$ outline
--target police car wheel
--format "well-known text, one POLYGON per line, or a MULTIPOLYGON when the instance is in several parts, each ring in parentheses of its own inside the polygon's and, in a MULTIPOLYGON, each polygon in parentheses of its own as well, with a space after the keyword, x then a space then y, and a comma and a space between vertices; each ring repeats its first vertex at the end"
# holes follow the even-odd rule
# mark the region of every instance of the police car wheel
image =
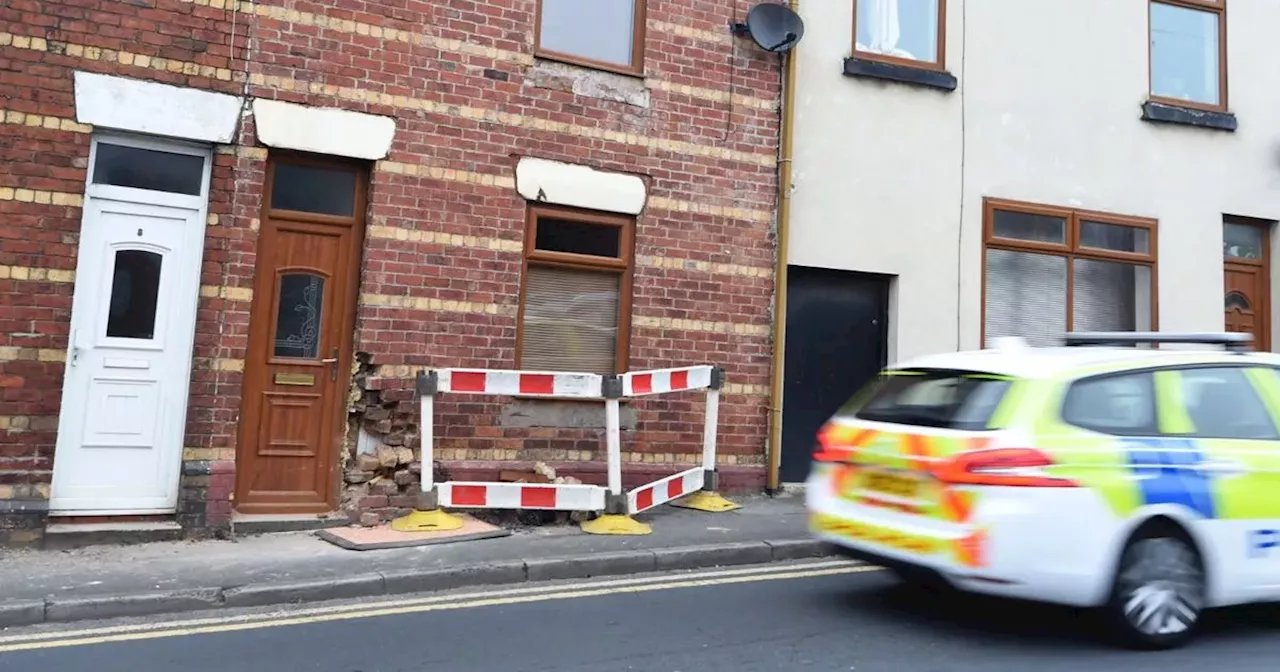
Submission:
POLYGON ((1118 632, 1126 644, 1141 649, 1167 649, 1179 646, 1191 639, 1200 623, 1205 603, 1205 576, 1202 560, 1193 545, 1178 535, 1158 533, 1135 538, 1125 548, 1117 572, 1111 601, 1108 610, 1118 632))

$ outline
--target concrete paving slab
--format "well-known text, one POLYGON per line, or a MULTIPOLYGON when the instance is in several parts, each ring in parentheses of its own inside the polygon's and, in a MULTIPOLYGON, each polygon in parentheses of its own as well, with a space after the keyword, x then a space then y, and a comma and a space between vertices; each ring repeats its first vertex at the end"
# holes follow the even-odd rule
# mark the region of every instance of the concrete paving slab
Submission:
POLYGON ((358 527, 352 526, 320 530, 315 533, 317 537, 347 550, 366 551, 475 541, 509 536, 511 531, 476 519, 466 515, 461 515, 462 527, 456 530, 424 532, 402 532, 392 529, 388 523, 375 527, 358 527))

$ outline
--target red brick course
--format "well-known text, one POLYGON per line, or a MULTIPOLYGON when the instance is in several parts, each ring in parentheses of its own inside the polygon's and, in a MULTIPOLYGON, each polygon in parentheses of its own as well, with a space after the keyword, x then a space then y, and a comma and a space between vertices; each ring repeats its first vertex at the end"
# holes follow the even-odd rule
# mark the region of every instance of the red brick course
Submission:
MULTIPOLYGON (((649 0, 645 63, 649 101, 647 108, 575 94, 540 74, 548 88, 534 86, 531 72, 549 67, 531 58, 535 0, 412 0, 397 2, 261 0, 238 14, 215 0, 13 0, 0 7, 0 128, 1 195, 6 188, 82 195, 91 136, 74 126, 74 69, 396 117, 397 131, 389 162, 509 177, 519 156, 535 156, 639 175, 647 182, 651 203, 636 224, 635 255, 768 269, 774 261, 769 214, 775 203, 776 108, 726 100, 729 92, 771 102, 779 96, 779 59, 727 34, 728 22, 741 19, 751 3, 735 0, 699 3, 649 0), (654 198, 706 207, 748 209, 765 216, 742 218, 654 208, 654 198), (537 127, 545 122, 574 125, 568 132, 537 127), (483 120, 462 116, 465 107, 487 111, 483 120), (34 126, 17 115, 40 115, 44 120, 34 126), (630 134, 625 142, 599 132, 630 134), (174 72, 155 59, 179 63, 174 72)), ((521 254, 367 236, 360 293, 499 305, 497 315, 359 306, 355 350, 369 354, 374 365, 513 367, 521 254)), ((736 325, 741 333, 633 325, 629 352, 633 370, 707 362, 726 367, 730 383, 749 388, 724 395, 719 449, 755 465, 763 461, 769 353, 767 333, 773 287, 771 276, 636 264, 632 316, 736 325)), ((50 482, 73 284, 24 271, 0 274, 0 485, 50 482)), ((246 355, 250 303, 222 289, 200 300, 185 445, 220 458, 186 463, 178 516, 193 532, 224 527, 231 519, 234 464, 224 459, 235 446, 241 375, 233 363, 246 355)), ((375 170, 370 185, 369 226, 517 241, 522 239, 526 205, 513 189, 375 170)), ((208 228, 201 284, 214 288, 252 288, 264 155, 248 119, 236 147, 222 147, 216 155, 209 209, 218 222, 208 228)), ((81 211, 70 205, 25 200, 0 200, 0 267, 73 272, 81 211)), ((599 430, 557 430, 547 437, 525 430, 476 431, 494 425, 504 400, 473 398, 438 405, 440 448, 517 449, 522 460, 555 459, 558 450, 603 452, 599 430)), ((701 437, 701 400, 685 396, 634 402, 639 421, 624 439, 624 451, 696 454, 701 437)), ((383 381, 385 400, 408 402, 411 380, 383 381)), ((749 467, 734 477, 742 488, 763 485, 763 467, 749 467)), ((640 92, 645 80, 610 75, 617 86, 640 92)), ((581 466, 584 479, 602 479, 598 464, 581 466)), ((485 475, 482 464, 458 465, 472 477, 485 475)))

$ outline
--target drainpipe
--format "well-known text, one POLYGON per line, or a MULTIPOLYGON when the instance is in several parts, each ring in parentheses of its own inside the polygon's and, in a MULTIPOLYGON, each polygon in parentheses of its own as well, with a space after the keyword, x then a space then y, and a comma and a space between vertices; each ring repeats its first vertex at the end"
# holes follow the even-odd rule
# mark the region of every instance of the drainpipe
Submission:
MULTIPOLYGON (((794 107, 798 44, 786 53, 782 79, 782 94, 778 167, 778 209, 776 230, 775 289, 772 335, 772 357, 768 427, 768 457, 767 490, 775 493, 780 487, 780 469, 781 450, 785 346, 785 330, 787 303, 789 240, 792 168, 794 107)), ((789 0, 788 5, 792 11, 799 12, 800 0, 789 0)))

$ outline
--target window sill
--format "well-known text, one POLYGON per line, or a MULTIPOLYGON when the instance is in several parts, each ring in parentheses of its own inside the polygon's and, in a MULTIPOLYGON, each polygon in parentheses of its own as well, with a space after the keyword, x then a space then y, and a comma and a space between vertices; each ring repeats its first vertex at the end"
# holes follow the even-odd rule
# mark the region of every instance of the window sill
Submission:
POLYGON ((1229 112, 1209 111, 1152 101, 1147 101, 1142 106, 1142 112, 1141 119, 1147 122, 1179 125, 1231 132, 1237 131, 1238 123, 1235 115, 1229 112))
POLYGON ((947 71, 904 65, 857 57, 847 57, 844 61, 843 72, 845 76, 894 82, 948 92, 954 91, 958 84, 957 78, 947 71))
POLYGON ((645 78, 643 66, 638 68, 616 64, 552 52, 534 51, 535 62, 542 61, 570 65, 590 70, 605 72, 639 80, 643 82, 645 78))

